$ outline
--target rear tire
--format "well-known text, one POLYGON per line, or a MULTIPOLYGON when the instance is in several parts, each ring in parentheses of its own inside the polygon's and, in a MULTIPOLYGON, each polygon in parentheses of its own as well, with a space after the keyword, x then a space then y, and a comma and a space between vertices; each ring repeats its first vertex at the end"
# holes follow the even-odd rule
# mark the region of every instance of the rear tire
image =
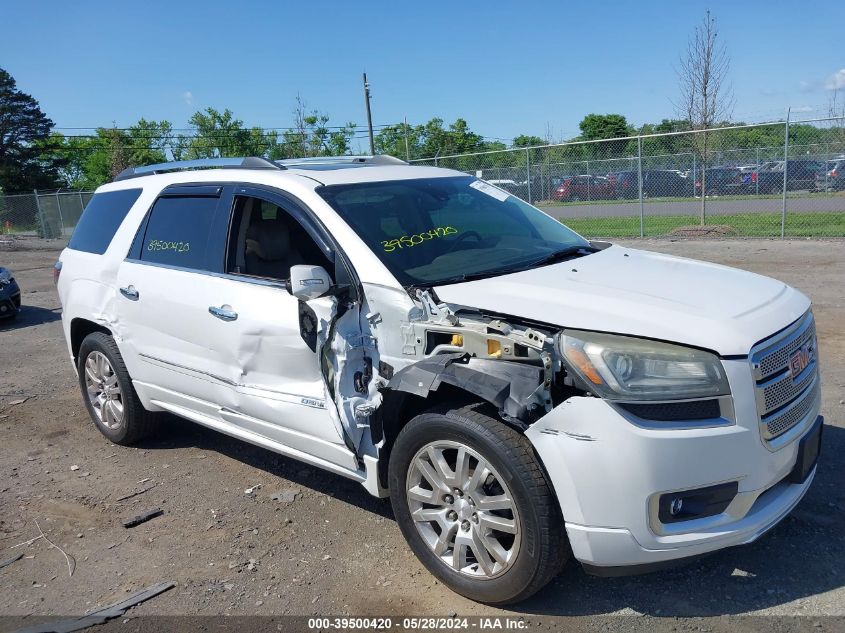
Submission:
POLYGON ((144 408, 138 397, 114 339, 110 336, 101 332, 94 332, 86 337, 81 344, 78 356, 78 371, 80 387, 87 410, 98 430, 111 441, 120 445, 130 445, 149 435, 154 427, 155 415, 144 408))
POLYGON ((524 600, 545 586, 561 569, 569 557, 569 547, 559 506, 528 439, 493 416, 485 405, 473 404, 459 408, 443 407, 417 415, 400 432, 392 449, 388 471, 392 506, 399 527, 414 553, 430 572, 452 590, 473 600, 492 605, 504 605, 524 600))

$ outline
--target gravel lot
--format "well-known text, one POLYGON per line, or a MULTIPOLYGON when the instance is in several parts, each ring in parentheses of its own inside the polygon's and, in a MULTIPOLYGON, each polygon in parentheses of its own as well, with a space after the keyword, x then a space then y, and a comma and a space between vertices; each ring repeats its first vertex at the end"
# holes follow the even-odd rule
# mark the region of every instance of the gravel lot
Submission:
POLYGON ((639 241, 630 245, 737 266, 775 277, 798 287, 814 300, 820 343, 826 424, 822 458, 812 490, 792 515, 755 544, 713 555, 685 568, 638 577, 614 579, 592 578, 573 563, 544 591, 512 611, 501 611, 465 600, 437 583, 409 552, 392 517, 389 504, 369 497, 360 485, 171 417, 158 438, 131 449, 112 445, 98 433, 86 415, 61 333, 60 309, 50 269, 59 252, 54 249, 0 251, 0 263, 13 269, 23 291, 23 311, 16 322, 0 327, 0 562, 22 552, 26 557, 0 570, 0 615, 76 615, 112 603, 131 592, 163 580, 176 581, 177 587, 132 610, 130 615, 295 615, 487 615, 516 613, 535 623, 539 616, 584 616, 558 621, 563 628, 678 630, 704 630, 769 629, 770 619, 678 620, 681 616, 810 615, 790 622, 808 630, 834 630, 842 621, 818 616, 845 614, 845 440, 843 392, 845 385, 845 242, 735 240, 707 242, 639 241), (41 539, 15 549, 9 548, 39 536, 37 523, 47 536, 77 561, 71 578, 63 554, 41 539), (157 506, 165 514, 129 531, 122 521, 157 506), (120 497, 149 488, 146 492, 122 501, 120 497))

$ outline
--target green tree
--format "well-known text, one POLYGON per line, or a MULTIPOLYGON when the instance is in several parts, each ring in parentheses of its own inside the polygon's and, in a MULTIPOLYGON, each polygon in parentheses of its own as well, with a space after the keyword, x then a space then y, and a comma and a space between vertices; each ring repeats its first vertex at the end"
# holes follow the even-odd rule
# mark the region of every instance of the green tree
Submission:
POLYGON ((272 159, 322 156, 345 155, 350 153, 352 140, 356 127, 355 123, 348 123, 344 126, 334 128, 329 126, 330 119, 329 115, 314 109, 309 111, 306 102, 301 96, 297 95, 294 111, 294 126, 289 130, 284 131, 282 135, 283 140, 281 144, 276 144, 269 153, 272 159))
POLYGON ((30 95, 18 90, 14 78, 0 67, 0 188, 5 192, 30 191, 37 188, 52 188, 58 186, 60 162, 55 155, 44 151, 44 144, 47 140, 53 127, 53 122, 44 114, 36 100, 30 95))
POLYGON ((547 144, 545 140, 537 136, 523 134, 514 138, 512 144, 513 147, 529 147, 545 145, 547 144))
POLYGON ((625 116, 618 114, 587 114, 578 125, 581 131, 581 140, 595 140, 619 138, 629 136, 629 127, 625 116))
POLYGON ((403 122, 397 124, 384 127, 375 135, 374 142, 377 154, 385 154, 405 159, 412 159, 425 158, 422 154, 421 131, 421 126, 412 126, 403 122))
POLYGON ((180 135, 176 140, 173 150, 174 158, 178 160, 187 160, 205 158, 252 156, 263 156, 268 155, 277 142, 277 134, 272 131, 268 133, 257 127, 246 128, 242 120, 236 118, 228 108, 221 112, 210 107, 203 111, 197 111, 188 122, 193 129, 193 135, 180 135))
POLYGON ((135 124, 123 130, 114 126, 110 128, 98 128, 93 135, 69 136, 53 133, 42 145, 43 150, 50 153, 61 161, 59 172, 60 179, 68 187, 79 189, 92 189, 112 180, 124 167, 144 165, 166 161, 168 148, 173 144, 172 125, 167 121, 148 121, 142 118, 135 124))

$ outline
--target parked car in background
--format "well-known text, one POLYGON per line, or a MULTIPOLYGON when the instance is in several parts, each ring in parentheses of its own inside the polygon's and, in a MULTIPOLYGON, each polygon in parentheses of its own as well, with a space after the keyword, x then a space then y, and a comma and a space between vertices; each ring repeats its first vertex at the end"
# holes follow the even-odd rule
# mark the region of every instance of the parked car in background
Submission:
POLYGON ((840 191, 845 190, 845 159, 836 159, 827 162, 824 169, 816 175, 816 184, 815 189, 819 191, 840 191))
POLYGON ((20 289, 10 270, 0 266, 0 319, 10 319, 15 317, 19 313, 21 302, 21 296, 20 289))
MULTIPOLYGON (((643 197, 679 197, 692 195, 691 181, 677 170, 644 170, 642 174, 643 182, 643 197)), ((615 191, 615 197, 631 199, 639 197, 639 173, 634 170, 610 173, 608 179, 615 191)))
POLYGON ((562 201, 585 201, 615 198, 615 188, 606 176, 579 175, 564 179, 552 190, 552 199, 562 201))
MULTIPOLYGON (((743 173, 738 167, 714 167, 706 169, 704 181, 705 195, 733 195, 749 193, 749 185, 743 181, 743 173)), ((698 174, 694 184, 696 197, 702 194, 702 182, 701 175, 698 174)))
MULTIPOLYGON (((791 191, 804 190, 812 190, 816 188, 817 177, 819 174, 824 175, 825 163, 815 160, 805 160, 790 160, 786 162, 787 168, 786 180, 787 190, 791 191)), ((784 176, 784 161, 779 161, 773 168, 766 170, 760 170, 757 174, 756 190, 760 193, 771 194, 777 193, 783 190, 784 176)))

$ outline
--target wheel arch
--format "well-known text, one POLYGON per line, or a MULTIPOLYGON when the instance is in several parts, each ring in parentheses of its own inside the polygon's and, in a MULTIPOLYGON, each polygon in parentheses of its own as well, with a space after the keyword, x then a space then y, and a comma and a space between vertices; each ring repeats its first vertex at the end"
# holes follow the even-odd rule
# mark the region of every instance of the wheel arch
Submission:
POLYGON ((539 408, 527 394, 533 395, 542 379, 540 368, 504 361, 487 362, 476 368, 468 365, 469 357, 464 354, 447 354, 429 358, 404 368, 395 374, 382 391, 383 402, 371 427, 373 445, 379 446, 378 473, 381 484, 386 487, 388 482, 387 472, 394 441, 404 426, 420 413, 442 407, 456 408, 473 403, 482 403, 490 416, 520 433, 524 433, 544 410, 539 408))
POLYGON ((74 364, 78 364, 78 356, 81 345, 86 337, 95 332, 100 332, 109 336, 113 335, 112 331, 100 324, 85 318, 78 317, 73 319, 70 324, 70 335, 71 351, 74 362, 74 364))

